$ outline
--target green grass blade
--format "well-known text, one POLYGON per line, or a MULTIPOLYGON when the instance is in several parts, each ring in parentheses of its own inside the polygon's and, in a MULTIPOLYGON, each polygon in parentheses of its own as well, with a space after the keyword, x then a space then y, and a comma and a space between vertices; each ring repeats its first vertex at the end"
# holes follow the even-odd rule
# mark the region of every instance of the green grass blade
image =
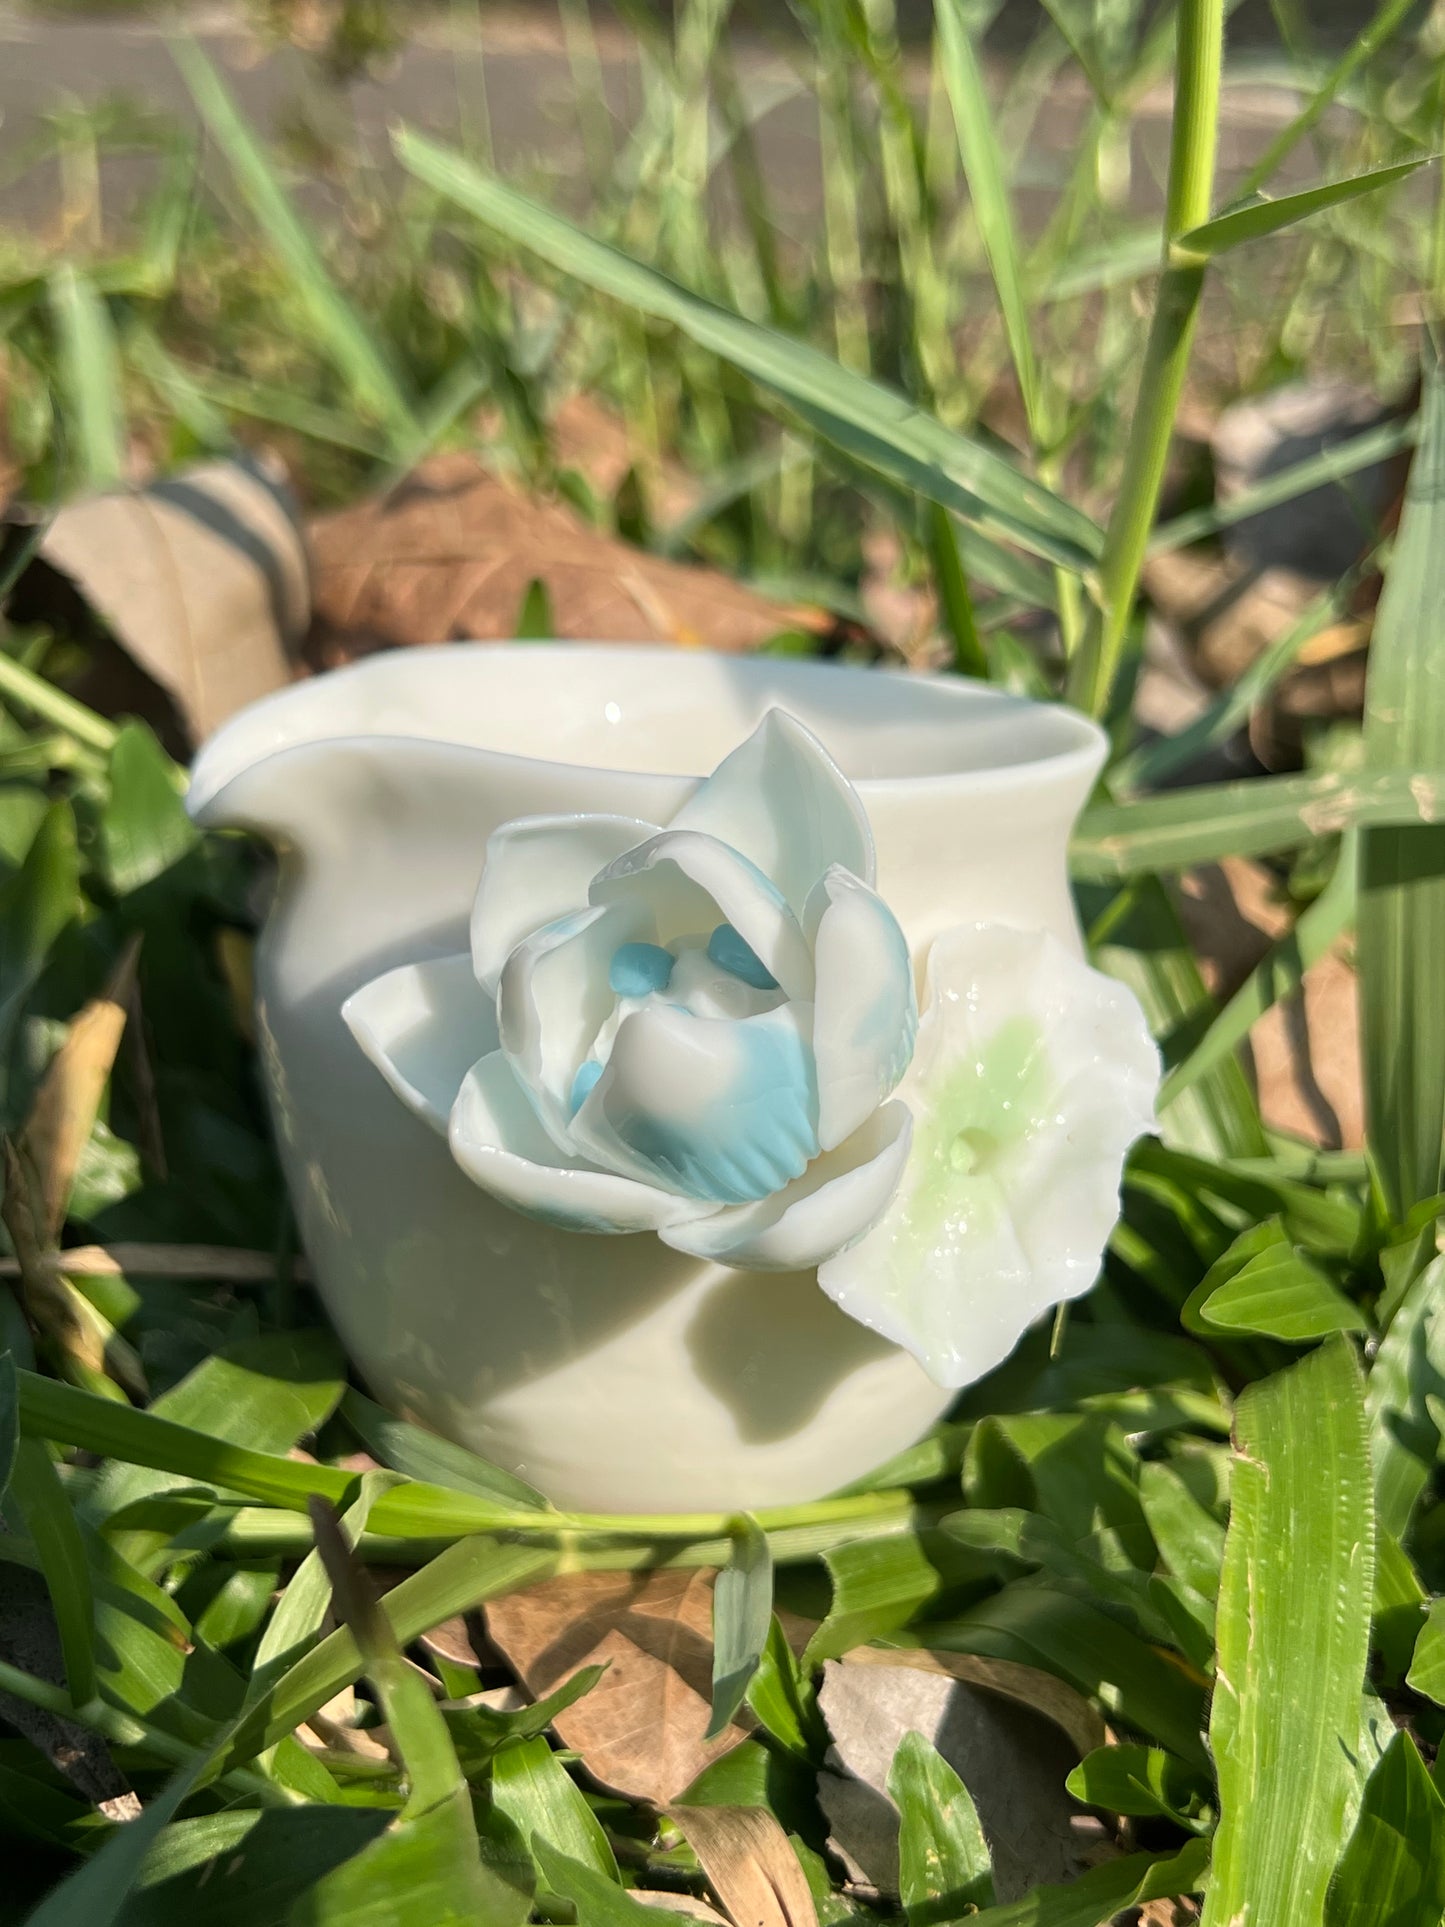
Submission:
POLYGON ((1353 200, 1403 180, 1435 157, 1425 156, 1376 168, 1355 176, 1326 183, 1275 199, 1260 198, 1235 208, 1179 235, 1173 245, 1181 257, 1215 257, 1240 245, 1266 237, 1326 209, 1353 200))
POLYGON ((919 411, 905 396, 840 366, 811 346, 724 310, 588 233, 561 215, 480 170, 462 157, 405 128, 395 137, 398 156, 409 170, 505 236, 595 290, 678 327, 684 334, 774 391, 844 451, 984 531, 1076 572, 1090 570, 1099 545, 1099 532, 1087 518, 985 446, 919 411))
POLYGON ((388 1412, 350 1386, 342 1396, 340 1412, 366 1447, 380 1462, 411 1479, 431 1483, 517 1507, 549 1511, 548 1502, 534 1487, 456 1444, 388 1412))
POLYGON ((20 1440, 17 1374, 13 1356, 8 1350, 0 1354, 0 1504, 4 1501, 10 1482, 20 1440))
POLYGON ((95 1602, 85 1547, 71 1502, 43 1441, 29 1436, 19 1439, 11 1481, 11 1492, 40 1560, 60 1638, 68 1693, 75 1705, 86 1705, 96 1693, 95 1602))
POLYGON ((997 292, 1006 336, 1030 432, 1036 444, 1047 440, 1043 421, 1039 376, 1032 343, 1031 324, 1014 219, 990 101, 961 0, 938 0, 935 15, 941 64, 954 117, 962 163, 973 212, 997 292))
MULTIPOLYGON (((1074 874, 1082 879, 1113 880, 1135 875, 1177 871, 1231 855, 1252 856, 1285 849, 1353 827, 1445 824, 1445 750, 1439 766, 1261 778, 1187 788, 1129 803, 1092 805, 1084 814, 1070 852, 1074 874)), ((1436 1187, 1430 1182, 1411 1196, 1430 1195, 1436 1187)))
MULTIPOLYGON (((1358 950, 1367 1123, 1372 1154, 1392 1215, 1399 1221, 1416 1201, 1440 1191, 1445 1130, 1445 1002, 1440 993, 1441 958, 1445 955, 1445 828, 1367 830, 1361 841, 1361 906, 1358 950)), ((1441 648, 1440 611, 1445 605, 1445 379, 1433 359, 1425 368, 1420 443, 1412 467, 1402 519, 1374 630, 1366 702, 1366 782, 1387 780, 1389 774, 1423 763, 1445 765, 1445 651, 1441 648)))
POLYGON ((1349 44, 1325 76, 1299 114, 1280 130, 1245 176, 1240 192, 1253 195, 1271 178, 1285 158, 1314 127, 1357 72, 1371 62, 1413 11, 1413 0, 1385 0, 1373 18, 1349 44))
POLYGON ((1331 1886, 1325 1912, 1326 1927, 1437 1927, 1445 1913, 1445 1803, 1409 1734, 1397 1731, 1366 1784, 1358 1819, 1331 1886))
POLYGON ((731 1558, 716 1580, 713 1607, 714 1648, 711 1716, 705 1737, 713 1739, 729 1725, 740 1708, 768 1640, 772 1624, 773 1566, 768 1540, 751 1515, 743 1515, 734 1534, 731 1558))
POLYGON ((1100 1927, 1131 1908, 1150 1902, 1198 1893, 1204 1885, 1208 1861, 1207 1843, 1195 1839, 1172 1855, 1134 1854, 1090 1870, 1065 1886, 1039 1885, 1022 1899, 989 1908, 968 1918, 968 1927, 1100 1927))
POLYGON ((953 666, 958 674, 988 680, 989 664, 978 628, 957 532, 949 513, 936 503, 928 504, 928 539, 939 606, 953 644, 953 666))
POLYGON ((350 390, 355 406, 385 428, 397 453, 418 445, 422 432, 399 379, 385 353, 330 277, 314 240, 296 212, 264 150, 215 69, 194 42, 180 36, 172 42, 173 53, 205 125, 226 158, 251 213, 288 272, 319 339, 350 390))
POLYGON ((123 486, 126 470, 126 430, 117 344, 107 307, 93 284, 74 266, 66 262, 53 270, 48 283, 49 304, 57 335, 59 387, 73 435, 75 477, 86 490, 107 490, 123 486))
POLYGON ((537 1836, 550 1847, 598 1874, 616 1881, 619 1875, 614 1853, 598 1820, 544 1736, 505 1747, 494 1762, 492 1788, 494 1803, 529 1843, 537 1836))
MULTIPOLYGON (((318 1641, 332 1597, 332 1586, 320 1548, 314 1546, 289 1580, 257 1644, 246 1689, 245 1705, 252 1705, 318 1641)), ((387 1473, 362 1475, 360 1494, 340 1518, 339 1529, 346 1545, 353 1549, 365 1528, 373 1503, 390 1482, 387 1473)))
POLYGON ((1373 1525, 1361 1376, 1348 1340, 1335 1340, 1286 1371, 1247 1387, 1236 1408, 1232 1506, 1219 1599, 1217 1674, 1210 1728, 1222 1804, 1203 1927, 1248 1920, 1318 1927, 1347 1814, 1356 1795, 1362 1694, 1368 1645, 1373 1563, 1373 1525))
POLYGON ((888 1791, 900 1815, 899 1856, 899 1895, 912 1927, 923 1927, 965 1910, 991 1906, 994 1900, 991 1856, 971 1796, 961 1779, 921 1732, 907 1733, 897 1748, 888 1776, 888 1791))

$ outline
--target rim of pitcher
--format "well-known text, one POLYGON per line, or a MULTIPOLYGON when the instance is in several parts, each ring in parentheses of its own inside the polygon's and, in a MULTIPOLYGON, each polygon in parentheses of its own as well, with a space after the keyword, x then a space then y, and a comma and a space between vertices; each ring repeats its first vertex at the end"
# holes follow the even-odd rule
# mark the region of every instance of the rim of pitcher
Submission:
MULTIPOLYGON (((849 776, 865 792, 899 785, 912 789, 967 781, 979 785, 1014 783, 1030 775, 1067 779, 1102 767, 1108 742, 1099 724, 1068 705, 1022 696, 979 681, 942 673, 687 649, 664 643, 589 642, 571 639, 535 642, 512 639, 490 642, 459 642, 382 650, 320 676, 285 686, 236 712, 202 743, 193 759, 187 805, 197 815, 245 768, 312 744, 424 742, 533 766, 641 774, 661 780, 689 780, 707 772, 694 769, 635 769, 631 764, 591 763, 583 757, 537 754, 466 740, 463 736, 374 726, 341 726, 298 736, 268 729, 285 712, 302 712, 325 701, 324 694, 405 672, 409 680, 439 674, 460 655, 474 661, 576 657, 601 670, 608 661, 667 663, 667 675, 703 672, 703 665, 721 664, 745 681, 838 683, 866 678, 896 686, 921 699, 919 721, 945 721, 949 708, 995 706, 1048 718, 1058 740, 1038 753, 994 764, 849 776), (236 758, 240 739, 257 736, 249 755, 236 758)), ((787 708, 787 695, 779 689, 775 706, 787 708)))

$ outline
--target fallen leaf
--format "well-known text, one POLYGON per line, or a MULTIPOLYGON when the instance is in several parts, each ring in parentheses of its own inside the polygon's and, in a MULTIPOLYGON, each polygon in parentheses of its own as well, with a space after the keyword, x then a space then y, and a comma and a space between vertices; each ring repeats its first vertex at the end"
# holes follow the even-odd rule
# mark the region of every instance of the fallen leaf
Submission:
POLYGON ((695 1852, 712 1892, 736 1927, 817 1927, 817 1914, 804 1872, 777 1820, 763 1807, 670 1807, 668 1814, 695 1852))
MULTIPOLYGON (((1269 1127, 1329 1148, 1359 1149, 1365 1141, 1357 979, 1343 940, 1305 974, 1303 997, 1271 1008, 1250 1031, 1249 1050, 1264 1121, 1269 1127)), ((1281 903, 1277 880, 1264 865, 1245 859, 1229 858, 1188 874, 1181 880, 1179 911, 1212 995, 1224 1001, 1243 984, 1268 950, 1291 926, 1291 912, 1281 903)))
MULTIPOLYGON (((1079 1755, 1076 1746, 1014 1678, 1005 1706, 999 1693, 956 1678, 951 1667, 917 1667, 902 1654, 864 1649, 846 1660, 827 1662, 818 1700, 833 1742, 819 1777, 819 1798, 832 1830, 831 1844, 859 1878, 886 1894, 898 1892, 899 1815, 888 1791, 889 1771, 898 1746, 909 1731, 922 1733, 961 1778, 974 1800, 993 1858, 998 1900, 1017 1898, 1041 1882, 1067 1880, 1079 1872, 1094 1841, 1081 1836, 1077 1822, 1084 1818, 1065 1792, 1064 1779, 1079 1755)), ((1031 1669, 1015 1665, 1013 1672, 1044 1680, 1031 1669)), ((1094 1728, 1102 1742, 1104 1724, 1095 1717, 1094 1728)), ((939 1655, 950 1662, 965 1655, 939 1655)))
POLYGON ((816 614, 772 602, 721 573, 656 557, 592 528, 565 504, 534 501, 466 455, 435 456, 393 492, 323 517, 313 524, 315 620, 306 653, 312 668, 326 669, 383 647, 512 637, 525 596, 534 582, 542 583, 559 637, 600 641, 655 641, 739 651, 757 646, 781 630, 819 619, 816 614))
POLYGON ((1018 1662, 924 1648, 889 1649, 863 1646, 844 1656, 847 1667, 870 1665, 927 1672, 978 1688, 1010 1700, 1050 1721, 1065 1734, 1080 1758, 1108 1742, 1108 1727, 1093 1705, 1074 1688, 1050 1674, 1018 1662))
POLYGON ((37 1233, 45 1246, 52 1244, 59 1236, 82 1153, 92 1134, 126 1023, 140 947, 139 935, 129 940, 100 994, 85 1005, 71 1023, 36 1092, 19 1140, 19 1150, 32 1167, 37 1183, 37 1233))
POLYGON ((586 1665, 603 1664, 608 1669, 593 1690, 557 1716, 555 1730, 600 1785, 661 1807, 682 1794, 704 1768, 745 1737, 740 1727, 730 1726, 711 1743, 704 1738, 710 1715, 712 1571, 694 1570, 629 1574, 596 1572, 565 1575, 488 1604, 484 1610, 489 1637, 510 1663, 534 1699, 544 1698, 586 1665))
MULTIPOLYGON (((196 466, 138 489, 88 496, 63 506, 46 528, 35 559, 15 587, 10 612, 16 622, 42 620, 68 589, 169 701, 189 741, 197 742, 239 708, 292 680, 292 652, 308 626, 310 602, 304 538, 280 472, 258 461, 235 459, 196 466)), ((105 690, 83 683, 76 693, 108 713, 150 709, 127 688, 105 690)))

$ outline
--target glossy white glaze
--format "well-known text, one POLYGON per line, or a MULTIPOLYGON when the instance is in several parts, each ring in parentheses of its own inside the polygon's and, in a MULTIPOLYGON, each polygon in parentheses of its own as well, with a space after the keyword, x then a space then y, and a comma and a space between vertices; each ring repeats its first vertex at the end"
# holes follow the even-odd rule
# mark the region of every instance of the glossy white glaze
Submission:
POLYGON ((741 1273, 671 1249, 650 1234, 607 1238, 559 1231, 525 1219, 471 1185, 431 1126, 399 1105, 343 1027, 341 1003, 387 969, 463 950, 487 836, 515 816, 587 812, 668 824, 698 783, 777 706, 814 731, 858 790, 874 832, 878 887, 917 955, 943 929, 979 921, 1043 930, 1079 950, 1064 861, 1068 834, 1103 758, 1103 737, 1084 719, 961 682, 787 662, 587 645, 487 645, 385 656, 275 696, 234 718, 199 755, 190 801, 199 822, 255 829, 281 852, 278 891, 256 960, 261 1035, 279 1140, 317 1282, 341 1336, 379 1398, 529 1478, 559 1503, 616 1511, 750 1507, 812 1498, 855 1478, 923 1432, 950 1400, 911 1357, 842 1314, 807 1273, 741 1273))

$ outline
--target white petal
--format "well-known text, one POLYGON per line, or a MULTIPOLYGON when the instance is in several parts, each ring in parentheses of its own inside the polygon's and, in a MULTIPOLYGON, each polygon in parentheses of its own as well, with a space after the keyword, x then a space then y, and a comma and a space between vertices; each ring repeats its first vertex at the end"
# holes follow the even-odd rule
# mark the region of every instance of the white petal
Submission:
POLYGON ((815 1083, 807 1032, 811 1007, 789 1005, 743 1020, 698 1018, 672 1005, 653 1005, 628 1015, 619 1027, 605 1071, 572 1122, 573 1142, 597 1162, 685 1195, 718 1203, 741 1203, 768 1195, 801 1175, 817 1152, 815 1083))
POLYGON ((830 865, 839 865, 871 883, 875 873, 872 834, 859 797, 817 738, 788 712, 773 708, 747 740, 731 753, 674 817, 671 827, 708 833, 743 853, 776 884, 795 912, 801 914, 808 895, 830 865))
POLYGON ((858 1240, 880 1216, 896 1188, 907 1158, 913 1120, 905 1105, 896 1102, 885 1104, 841 1146, 816 1158, 802 1176, 773 1195, 755 1203, 725 1208, 698 1223, 663 1230, 662 1240, 677 1249, 736 1268, 791 1271, 811 1269, 858 1240))
POLYGON ((1159 1061, 1138 1003, 1125 987, 1093 970, 1049 935, 976 925, 941 936, 930 953, 927 1001, 912 1065, 897 1092, 915 1114, 913 1150, 893 1203, 861 1243, 819 1268, 819 1283, 843 1310, 913 1352, 939 1383, 961 1387, 993 1369, 1041 1313, 1092 1286, 1117 1212, 1119 1184, 1128 1146, 1151 1127, 1159 1061))
POLYGON ((576 1073, 616 1001, 609 986, 609 964, 617 946, 651 932, 645 910, 620 905, 585 909, 534 932, 516 946, 503 968, 497 1001, 500 1042, 553 1140, 564 1150, 570 1147, 571 1093, 576 1073))
POLYGON ((529 1215, 568 1230, 610 1233, 655 1230, 699 1213, 699 1207, 648 1185, 601 1171, 560 1152, 548 1137, 505 1057, 496 1051, 471 1067, 464 1080, 450 1118, 449 1143, 456 1162, 474 1182, 507 1204, 529 1215))
POLYGON ((819 1087, 819 1140, 825 1151, 839 1145, 868 1118, 903 1076, 913 1049, 918 1019, 912 965, 903 933, 888 907, 871 889, 845 870, 833 867, 817 886, 809 903, 805 927, 814 943, 815 991, 814 1045, 819 1087))
POLYGON ((656 826, 622 816, 574 814, 517 818, 501 826, 489 839, 470 926, 472 956, 476 977, 486 990, 495 994, 505 960, 517 943, 537 929, 585 906, 591 878, 623 852, 656 834, 656 826))
POLYGON ((492 1004, 477 984, 467 953, 400 967, 359 988, 342 1004, 341 1015, 362 1049, 406 1105, 445 1136, 448 1116, 467 1070, 477 1058, 497 1046, 497 1028, 492 1004))
POLYGON ((666 946, 681 938, 709 935, 719 922, 730 923, 791 999, 809 999, 813 984, 812 957, 799 923, 773 883, 747 858, 711 836, 687 831, 665 831, 621 856, 592 880, 591 902, 645 904, 656 922, 656 941, 666 946))

